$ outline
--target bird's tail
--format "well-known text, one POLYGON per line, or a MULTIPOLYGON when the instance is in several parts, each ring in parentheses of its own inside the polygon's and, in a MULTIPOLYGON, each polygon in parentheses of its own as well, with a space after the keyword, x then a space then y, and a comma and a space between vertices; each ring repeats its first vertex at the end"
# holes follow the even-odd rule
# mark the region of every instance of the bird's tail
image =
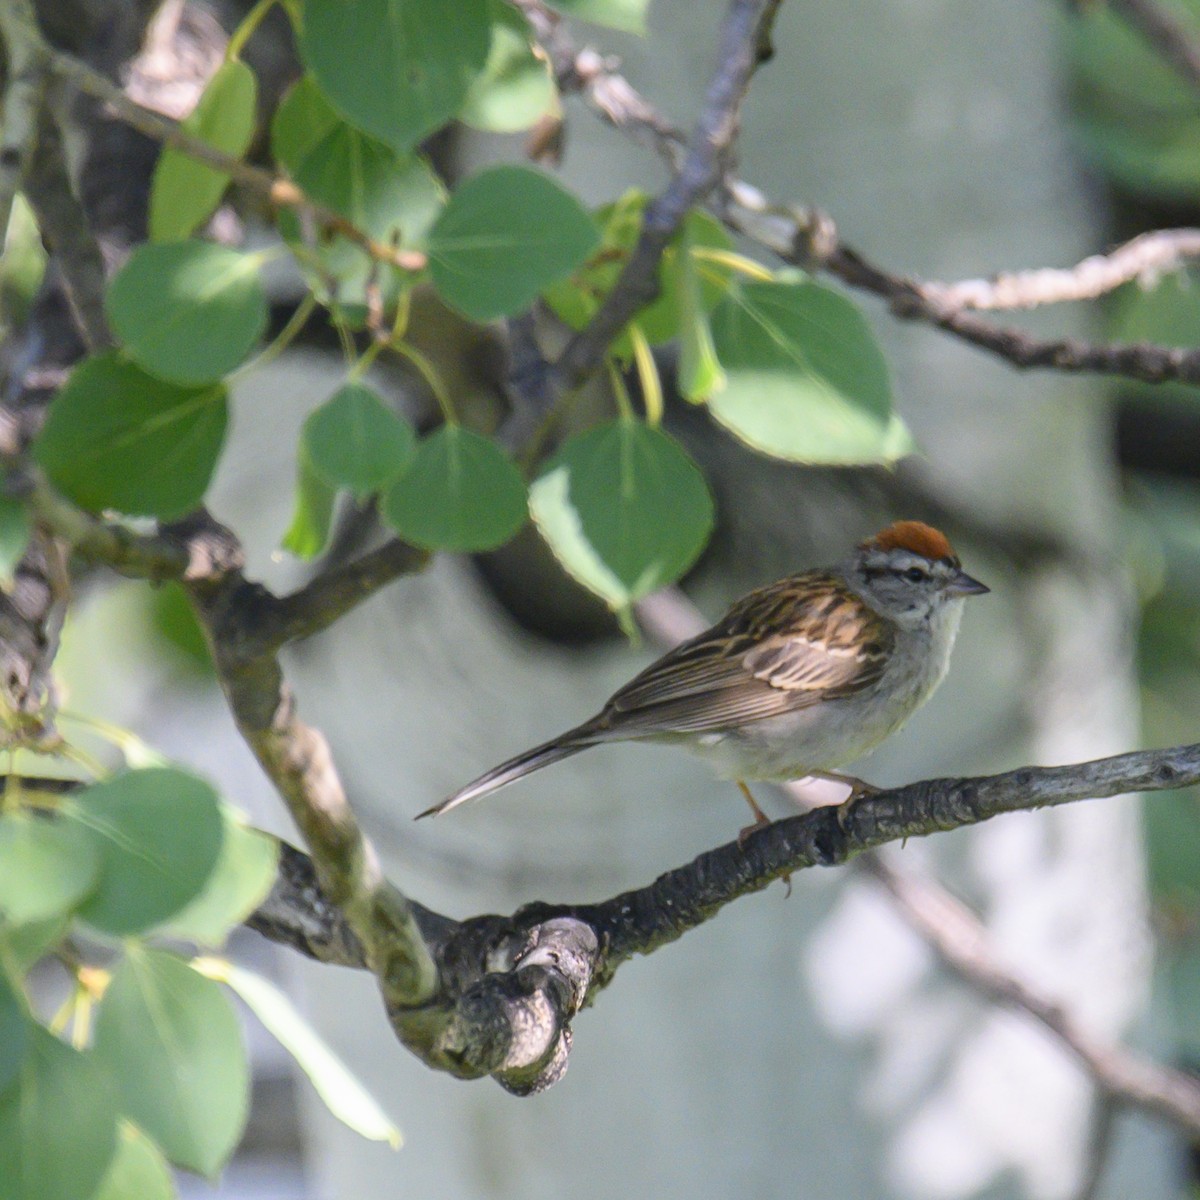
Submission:
POLYGON ((583 725, 522 753, 494 767, 441 802, 418 814, 415 819, 439 815, 468 802, 489 794, 544 767, 569 757, 594 744, 596 739, 588 725, 583 725))

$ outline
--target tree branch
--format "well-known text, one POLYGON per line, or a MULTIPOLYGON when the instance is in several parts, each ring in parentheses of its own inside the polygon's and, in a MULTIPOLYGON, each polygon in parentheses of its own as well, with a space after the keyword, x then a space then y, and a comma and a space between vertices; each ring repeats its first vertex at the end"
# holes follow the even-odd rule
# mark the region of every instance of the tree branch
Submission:
MULTIPOLYGON (((1200 743, 1052 768, 1027 767, 995 776, 927 780, 863 797, 847 809, 823 807, 779 821, 711 851, 641 887, 591 905, 532 903, 509 916, 480 916, 456 923, 418 908, 417 913, 444 982, 439 1004, 444 1028, 478 1048, 481 1028, 493 1031, 497 1008, 524 997, 524 1016, 536 1009, 541 1028, 533 1042, 544 1047, 567 1035, 571 1017, 612 981, 621 964, 635 955, 651 953, 715 916, 725 905, 805 868, 843 863, 882 845, 981 822, 997 815, 1130 792, 1167 790, 1200 783, 1200 743), (528 976, 530 948, 550 943, 570 953, 558 977, 528 976)), ((870 871, 904 901, 904 910, 959 974, 996 999, 1021 1007, 1059 1035, 1108 1093, 1200 1135, 1200 1084, 1082 1032, 1054 1003, 992 964, 981 951, 978 923, 948 896, 872 863, 870 871)), ((313 894, 310 876, 292 862, 285 882, 249 923, 269 937, 320 960, 362 966, 349 933, 313 894)), ((486 1060, 464 1058, 456 1064, 468 1075, 486 1060)))
POLYGON ((601 362, 610 343, 632 316, 659 294, 657 271, 664 251, 690 209, 705 200, 720 181, 727 167, 738 125, 740 109, 755 69, 764 59, 770 31, 781 0, 732 0, 721 30, 718 64, 708 85, 702 111, 679 170, 664 192, 647 206, 639 238, 618 279, 587 326, 572 337, 554 366, 554 389, 561 395, 582 383, 601 362))
MULTIPOLYGON (((1071 300, 1093 299, 1122 284, 1172 269, 1200 255, 1200 230, 1165 230, 1146 234, 1106 255, 1093 256, 1067 270, 1028 271, 957 283, 925 282, 885 271, 840 241, 834 221, 824 214, 804 207, 773 204, 752 184, 728 177, 718 198, 717 213, 728 227, 789 264, 834 275, 848 286, 880 296, 898 318, 929 324, 1023 369, 1039 368, 1122 376, 1153 383, 1172 381, 1200 383, 1200 352, 1144 343, 1107 345, 1075 339, 1039 339, 1013 327, 997 326, 973 316, 969 310, 1025 308, 1071 300)), ((677 164, 683 136, 621 76, 614 61, 589 48, 577 48, 558 19, 536 0, 519 0, 553 61, 560 88, 579 92, 602 120, 629 136, 651 145, 669 164, 677 164)), ((1131 0, 1139 10, 1147 7, 1147 0, 1131 0)))
POLYGON ((973 913, 944 890, 886 864, 873 854, 865 868, 901 906, 907 921, 953 971, 994 1002, 1027 1013, 1049 1030, 1076 1056, 1105 1097, 1148 1112, 1193 1131, 1200 1129, 1200 1080, 1145 1059, 1120 1046, 1104 1042, 1081 1028, 1066 1010, 993 960, 988 950, 984 926, 973 913))

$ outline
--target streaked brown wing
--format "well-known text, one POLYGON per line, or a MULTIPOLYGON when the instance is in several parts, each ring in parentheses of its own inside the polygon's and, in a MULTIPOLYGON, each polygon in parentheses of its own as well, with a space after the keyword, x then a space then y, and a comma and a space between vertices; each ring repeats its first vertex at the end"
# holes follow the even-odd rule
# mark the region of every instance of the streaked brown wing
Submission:
POLYGON ((629 738, 657 733, 713 731, 803 708, 824 697, 849 695, 878 681, 893 643, 889 627, 834 576, 805 575, 770 585, 744 596, 713 628, 685 642, 652 664, 612 697, 596 721, 596 731, 629 738))

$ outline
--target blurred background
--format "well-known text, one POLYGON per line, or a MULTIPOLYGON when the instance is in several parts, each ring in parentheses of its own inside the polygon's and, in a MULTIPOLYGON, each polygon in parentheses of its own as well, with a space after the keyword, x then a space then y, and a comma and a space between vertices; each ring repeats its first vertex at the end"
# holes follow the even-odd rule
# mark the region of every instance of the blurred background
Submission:
MULTIPOLYGON (((632 1195, 838 1198, 1181 1197, 1195 1190, 1189 1148, 1169 1127, 1100 1105, 1091 1082, 1062 1047, 1024 1016, 993 1007, 944 970, 874 882, 852 868, 800 874, 788 900, 781 887, 741 901, 675 945, 631 964, 578 1022, 567 1079, 529 1101, 429 1072, 393 1041, 370 978, 305 962, 245 933, 232 950, 278 977, 405 1131, 398 1154, 337 1127, 267 1038, 247 1023, 258 1071, 250 1134, 219 1188, 181 1180, 182 1195, 274 1200, 432 1196, 495 1200, 632 1195)), ((749 587, 828 560, 897 516, 935 522, 994 595, 970 604, 947 683, 906 729, 856 770, 877 784, 1061 762, 1195 739, 1200 690, 1200 410, 1194 391, 1016 371, 931 329, 901 324, 864 302, 889 357, 898 407, 921 448, 895 470, 807 470, 760 459, 679 404, 667 421, 705 467, 719 505, 719 531, 685 589, 708 618, 749 587)), ((1200 192, 1200 99, 1109 13, 1075 17, 1049 0, 967 5, 946 0, 864 0, 850 7, 788 0, 776 25, 777 58, 758 75, 745 110, 739 173, 773 198, 827 209, 847 242, 896 273, 946 280, 1029 266, 1068 265, 1145 228, 1196 223, 1200 192)), ((425 574, 398 582, 320 638, 292 650, 287 666, 303 715, 326 732, 362 820, 404 890, 456 918, 543 900, 590 901, 642 883, 733 835, 746 818, 740 797, 682 754, 640 746, 597 749, 442 821, 413 826, 411 816, 500 759, 581 720, 658 651, 626 642, 558 573, 531 533, 503 552, 473 560, 442 555, 425 574)), ((1200 810, 1191 792, 1019 814, 891 851, 900 867, 935 876, 983 916, 995 958, 1062 1003, 1088 1032, 1181 1066, 1200 1062, 1200 810)), ((177 593, 93 578, 65 634, 61 665, 69 709, 114 720, 213 778, 264 827, 295 836, 234 730, 177 593)), ((290 516, 298 428, 344 374, 335 339, 314 328, 291 352, 241 384, 211 508, 245 538, 252 574, 282 587, 306 573, 277 550, 290 516)), ((721 2, 655 0, 645 40, 578 25, 578 38, 620 56, 629 80, 679 125, 690 125, 711 65, 721 2)), ((1106 302, 1020 318, 1031 330, 1200 345, 1200 302, 1184 273, 1151 290, 1129 286, 1106 302)), ((568 99, 563 176, 591 204, 664 182, 659 162, 568 99)), ((495 345, 430 312, 428 345, 457 368, 456 389, 476 405, 494 404, 495 345)), ((437 160, 451 178, 522 153, 522 141, 454 130, 438 140, 437 160)), ((0 281, 13 320, 40 271, 38 248, 13 227, 0 281)), ((268 22, 248 58, 281 89, 294 70, 281 23, 268 22)), ((242 9, 171 2, 165 16, 210 38, 242 9)), ((424 399, 406 374, 378 371, 374 383, 420 413, 424 399)), ((339 544, 348 553, 370 536, 369 521, 347 515, 339 544)), ((278 320, 287 319, 290 281, 279 279, 278 320)), ((1200 3, 1175 5, 1200 33, 1200 3)), ((789 811, 782 797, 762 798, 773 816, 789 811)))

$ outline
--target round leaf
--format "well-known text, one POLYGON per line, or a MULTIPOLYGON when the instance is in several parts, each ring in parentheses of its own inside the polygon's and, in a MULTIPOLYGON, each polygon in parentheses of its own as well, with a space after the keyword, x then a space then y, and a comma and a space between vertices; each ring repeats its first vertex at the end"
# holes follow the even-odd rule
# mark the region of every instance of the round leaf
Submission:
POLYGON ((305 157, 327 133, 342 122, 312 77, 306 75, 296 82, 287 92, 277 108, 271 124, 271 148, 276 160, 294 174, 305 157))
POLYGON ((512 132, 527 128, 557 105, 557 92, 549 63, 545 56, 534 53, 529 25, 524 16, 503 0, 489 0, 489 10, 492 21, 491 48, 484 72, 474 80, 460 114, 460 120, 479 129, 498 132, 512 132))
POLYGON ((502 166, 481 172, 462 185, 454 194, 429 235, 428 249, 434 285, 445 299, 469 318, 482 321, 519 312, 528 307, 541 291, 579 266, 599 243, 597 227, 573 195, 543 173, 526 167, 502 166))
POLYGON ((93 1057, 65 1045, 41 1026, 29 1025, 30 1046, 17 1079, 0 1096, 0 1200, 78 1200, 96 1193, 115 1151, 116 1107, 110 1079, 93 1057))
POLYGON ((676 442, 660 430, 629 420, 621 420, 570 439, 547 465, 530 490, 530 511, 540 531, 568 572, 618 610, 678 578, 693 564, 709 538, 714 518, 713 502, 699 468, 676 442))
MULTIPOLYGON (((229 183, 228 175, 198 161, 186 154, 168 147, 163 149, 153 176, 149 208, 149 234, 154 241, 169 241, 187 237, 213 213, 229 183)), ((228 155, 239 159, 245 152, 253 135, 256 117, 257 85, 253 71, 241 60, 224 62, 209 80, 194 111, 182 121, 183 128, 228 155)))
POLYGON ((763 453, 798 462, 845 464, 891 461, 910 451, 912 442, 892 411, 886 363, 867 322, 853 303, 827 286, 806 282, 751 282, 729 292, 712 316, 712 335, 717 357, 726 374, 724 386, 714 390, 708 404, 714 416, 738 437, 763 453))
POLYGON ((0 1093, 4 1092, 17 1076, 24 1062, 30 1042, 30 1024, 20 998, 4 969, 0 966, 0 1093))
POLYGON ((527 517, 525 486, 518 471, 493 441, 454 425, 446 425, 419 443, 411 468, 383 495, 381 515, 401 536, 421 547, 466 552, 492 549, 511 539, 527 517))
POLYGON ((400 151, 408 150, 424 137, 449 121, 459 110, 475 77, 483 70, 488 58, 491 30, 487 0, 456 0, 451 14, 442 0, 310 0, 305 4, 300 53, 331 102, 355 125, 400 151))
POLYGON ((160 378, 179 384, 202 384, 222 377, 241 363, 261 337, 267 321, 267 302, 256 258, 212 243, 191 240, 164 244, 144 244, 136 249, 110 285, 105 304, 114 329, 132 357, 144 368, 160 378))
POLYGON ((223 805, 221 810, 224 831, 220 856, 202 892, 182 910, 156 931, 167 936, 213 947, 222 945, 233 928, 240 924, 265 898, 275 881, 278 861, 278 843, 269 835, 248 827, 236 811, 223 805))
POLYGON ((174 1200, 176 1193, 170 1169, 157 1146, 138 1129, 127 1121, 121 1125, 117 1150, 105 1179, 93 1200, 174 1200))
POLYGON ((51 404, 48 418, 33 451, 57 487, 80 506, 95 511, 111 508, 133 515, 147 515, 170 521, 197 507, 206 490, 222 446, 227 422, 226 391, 220 384, 188 389, 159 380, 111 352, 83 361, 51 404))
POLYGON ((100 856, 93 841, 86 831, 71 822, 14 812, 0 820, 0 913, 12 924, 22 924, 44 920, 68 913, 93 888, 99 874, 100 856))
POLYGON ((242 1132, 248 1108, 248 1070, 238 1022, 230 1003, 216 984, 198 974, 175 954, 135 947, 114 974, 99 1009, 95 1027, 95 1056, 108 1070, 117 1087, 121 1111, 156 1141, 173 1163, 212 1176, 224 1165, 242 1132))
POLYGON ((399 417, 369 388, 356 382, 343 387, 328 401, 309 416, 305 423, 303 438, 312 466, 331 486, 348 488, 361 498, 365 498, 399 476, 410 463, 415 451, 415 436, 410 426, 399 417))
POLYGON ((98 929, 116 935, 137 933, 170 918, 201 892, 217 864, 224 831, 217 796, 206 782, 173 768, 153 768, 126 772, 79 794, 64 810, 92 833, 102 855, 98 886, 80 907, 79 916, 98 929))

